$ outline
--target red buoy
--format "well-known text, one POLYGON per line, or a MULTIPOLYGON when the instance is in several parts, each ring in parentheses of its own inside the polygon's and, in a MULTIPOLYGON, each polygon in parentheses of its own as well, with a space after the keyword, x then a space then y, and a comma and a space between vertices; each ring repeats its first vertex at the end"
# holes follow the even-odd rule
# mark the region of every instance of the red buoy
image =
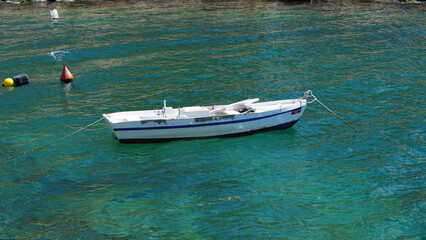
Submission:
POLYGON ((67 68, 65 63, 64 65, 63 63, 63 69, 60 80, 64 82, 71 82, 73 80, 73 76, 67 68))

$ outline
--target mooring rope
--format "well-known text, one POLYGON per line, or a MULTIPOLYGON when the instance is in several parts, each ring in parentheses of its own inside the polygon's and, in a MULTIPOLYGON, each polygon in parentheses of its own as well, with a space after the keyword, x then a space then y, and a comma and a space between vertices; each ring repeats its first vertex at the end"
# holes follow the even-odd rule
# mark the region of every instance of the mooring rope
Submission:
POLYGON ((65 139, 69 137, 94 125, 104 119, 106 117, 103 117, 89 124, 84 127, 77 130, 57 140, 51 142, 39 147, 29 150, 23 152, 19 154, 13 156, 7 160, 4 164, 5 164, 16 158, 31 152, 34 152, 40 150, 49 146, 65 139))
POLYGON ((330 109, 317 99, 317 97, 313 95, 312 91, 311 90, 307 90, 309 91, 305 92, 304 97, 305 99, 309 98, 313 98, 313 100, 306 103, 312 103, 316 101, 331 113, 335 116, 341 120, 350 127, 354 130, 358 132, 360 131, 358 130, 342 118, 337 114, 330 109))

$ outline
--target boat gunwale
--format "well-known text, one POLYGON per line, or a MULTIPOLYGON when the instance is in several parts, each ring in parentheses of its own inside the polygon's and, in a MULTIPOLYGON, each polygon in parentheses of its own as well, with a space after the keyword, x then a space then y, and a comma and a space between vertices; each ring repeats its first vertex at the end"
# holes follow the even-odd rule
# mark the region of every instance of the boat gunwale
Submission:
MULTIPOLYGON (((303 106, 299 106, 299 107, 291 109, 287 111, 270 114, 265 116, 261 116, 252 118, 242 119, 227 121, 222 121, 205 123, 193 124, 179 125, 163 126, 141 127, 116 128, 113 128, 113 131, 125 131, 146 130, 164 129, 181 128, 186 128, 201 127, 217 125, 221 125, 238 123, 245 122, 254 121, 267 118, 273 117, 291 112, 296 111, 302 110, 303 106)), ((240 114, 236 114, 234 115, 227 115, 230 116, 235 116, 240 114)), ((275 109, 270 112, 274 111, 279 110, 281 109, 275 109)), ((263 112, 260 114, 264 114, 268 112, 263 112)), ((239 113, 242 114, 244 113, 239 113)), ((195 119, 197 118, 192 118, 195 119)))

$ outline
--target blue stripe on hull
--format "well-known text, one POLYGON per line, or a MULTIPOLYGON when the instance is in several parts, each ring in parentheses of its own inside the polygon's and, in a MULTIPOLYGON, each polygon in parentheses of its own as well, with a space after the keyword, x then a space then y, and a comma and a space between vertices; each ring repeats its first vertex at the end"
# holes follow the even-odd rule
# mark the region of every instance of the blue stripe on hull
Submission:
POLYGON ((199 139, 220 138, 235 137, 249 135, 256 133, 283 129, 289 128, 296 124, 298 120, 295 120, 290 122, 267 128, 239 133, 223 135, 205 137, 201 137, 179 138, 172 138, 150 139, 119 139, 120 143, 152 143, 165 142, 177 140, 192 140, 199 139))
POLYGON ((115 128, 112 130, 117 131, 122 131, 143 130, 163 129, 180 128, 185 128, 200 127, 216 125, 220 125, 238 123, 258 120, 272 117, 287 113, 289 113, 295 110, 300 110, 303 108, 301 107, 294 109, 285 112, 281 112, 276 114, 260 117, 247 119, 237 120, 225 122, 216 122, 200 124, 182 125, 172 126, 168 126, 148 127, 143 127, 123 128, 115 128))

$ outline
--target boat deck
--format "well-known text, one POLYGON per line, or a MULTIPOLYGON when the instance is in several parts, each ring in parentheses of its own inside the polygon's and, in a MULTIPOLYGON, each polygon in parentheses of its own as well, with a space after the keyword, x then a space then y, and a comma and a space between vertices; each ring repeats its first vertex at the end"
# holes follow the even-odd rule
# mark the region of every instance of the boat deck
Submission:
POLYGON ((184 119, 208 117, 244 114, 251 113, 261 113, 281 109, 285 110, 292 107, 292 106, 300 101, 299 99, 284 100, 265 102, 251 103, 257 99, 252 100, 247 100, 228 105, 198 106, 185 107, 181 108, 164 107, 163 109, 153 110, 117 112, 103 115, 112 123, 135 121, 162 120, 179 119, 184 119))

